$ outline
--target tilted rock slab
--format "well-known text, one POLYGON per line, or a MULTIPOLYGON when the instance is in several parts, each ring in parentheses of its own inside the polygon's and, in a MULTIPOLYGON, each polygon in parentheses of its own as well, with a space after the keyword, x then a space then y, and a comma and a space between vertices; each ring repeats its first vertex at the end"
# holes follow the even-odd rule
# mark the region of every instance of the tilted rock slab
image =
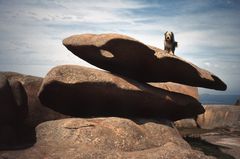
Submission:
POLYGON ((163 82, 159 83, 160 82, 156 83, 147 83, 155 87, 160 88, 167 90, 171 92, 179 93, 187 95, 199 100, 198 88, 196 87, 189 86, 181 84, 170 82, 163 82))
POLYGON ((130 37, 122 35, 116 34, 84 34, 80 35, 75 35, 67 38, 63 40, 63 43, 72 53, 91 64, 103 69, 134 79, 138 81, 147 82, 172 82, 184 84, 193 86, 209 88, 219 90, 226 90, 227 86, 223 81, 213 74, 190 63, 185 61, 180 58, 176 56, 165 53, 164 51, 155 47, 147 46, 140 42, 130 37))
POLYGON ((101 158, 122 159, 128 158, 133 159, 137 158, 142 159, 150 158, 153 159, 157 158, 170 159, 209 159, 214 157, 207 156, 200 152, 192 149, 188 143, 182 139, 177 130, 171 127, 171 123, 166 121, 164 122, 158 123, 151 121, 138 121, 138 124, 130 120, 121 118, 99 118, 87 119, 73 118, 71 119, 65 119, 45 122, 41 124, 36 128, 37 136, 37 143, 31 148, 19 151, 12 151, 3 153, 0 158, 23 159, 29 158, 40 159, 46 158, 53 159, 61 158, 62 159, 70 159, 74 158, 83 159, 92 159, 101 158))
POLYGON ((124 77, 120 77, 100 70, 73 65, 65 65, 61 66, 58 66, 52 69, 46 76, 43 81, 39 94, 39 98, 42 104, 62 113, 65 114, 81 117, 98 116, 109 116, 151 118, 164 118, 172 120, 176 120, 184 118, 193 117, 204 112, 202 105, 194 98, 183 94, 171 92, 142 83, 137 82, 124 77))

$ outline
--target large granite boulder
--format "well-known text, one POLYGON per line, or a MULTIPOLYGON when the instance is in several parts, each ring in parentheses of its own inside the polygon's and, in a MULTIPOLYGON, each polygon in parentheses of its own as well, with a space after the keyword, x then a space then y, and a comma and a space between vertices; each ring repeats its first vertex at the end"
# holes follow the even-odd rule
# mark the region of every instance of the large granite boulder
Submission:
POLYGON ((17 108, 9 83, 6 77, 2 75, 0 75, 0 101, 1 105, 0 118, 0 124, 7 123, 14 123, 12 122, 16 121, 17 112, 16 108, 17 108))
MULTIPOLYGON (((53 110, 43 106, 40 102, 37 94, 39 90, 43 80, 43 78, 34 76, 26 75, 18 73, 12 72, 0 72, 0 75, 5 76, 11 84, 12 83, 19 83, 19 81, 26 91, 28 102, 27 100, 28 106, 28 113, 24 122, 28 126, 33 128, 42 122, 51 120, 60 119, 68 117, 68 116, 62 114, 54 111, 53 110)), ((26 113, 26 110, 22 110, 25 111, 26 113)), ((21 102, 21 101, 17 101, 20 102, 21 102)), ((24 102, 22 101, 23 104, 24 102)))
POLYGON ((20 82, 16 81, 13 81, 9 82, 6 76, 2 74, 0 74, 0 148, 1 150, 4 146, 6 148, 7 146, 15 144, 18 139, 18 128, 21 124, 22 125, 28 114, 28 109, 27 96, 25 90, 20 82))
POLYGON ((63 114, 53 111, 52 109, 45 107, 41 104, 37 95, 42 82, 42 78, 38 77, 30 76, 12 72, 0 72, 0 105, 1 109, 0 114, 0 153, 2 149, 3 150, 20 149, 29 147, 33 145, 36 140, 35 127, 40 123, 51 120, 64 118, 69 117, 63 114))
POLYGON ((233 128, 235 127, 239 129, 240 125, 240 108, 239 106, 227 105, 204 105, 206 112, 198 116, 197 121, 198 124, 201 128, 206 129, 225 128, 233 128))
POLYGON ((109 71, 115 73, 134 79, 138 81, 147 82, 172 82, 184 84, 193 86, 210 88, 220 90, 226 90, 226 84, 220 80, 217 76, 188 62, 187 62, 176 56, 168 54, 162 50, 155 47, 147 46, 136 40, 130 37, 122 35, 116 34, 83 34, 81 35, 75 35, 67 38, 63 40, 63 44, 74 54, 84 60, 98 67, 109 71))
POLYGON ((178 93, 171 92, 163 89, 157 88, 147 84, 137 82, 127 78, 114 75, 104 71, 73 65, 65 65, 61 66, 58 66, 52 69, 46 76, 43 81, 39 94, 39 98, 43 105, 45 105, 64 114, 81 117, 98 116, 115 116, 133 118, 137 117, 144 118, 164 118, 172 120, 176 120, 184 118, 193 117, 204 112, 202 105, 193 97, 178 93))
POLYGON ((75 158, 82 159, 109 158, 113 159, 134 158, 144 159, 148 158, 181 159, 185 158, 188 159, 203 159, 214 158, 205 155, 201 152, 192 149, 181 137, 176 129, 174 129, 168 121, 158 123, 151 121, 139 121, 136 123, 130 120, 121 118, 99 118, 87 119, 74 118, 70 119, 65 119, 53 121, 49 121, 41 124, 36 128, 37 136, 37 143, 31 148, 20 151, 11 151, 0 154, 0 158, 5 159, 21 159, 32 158, 36 159, 51 158, 57 159, 58 158, 64 159, 75 158))
POLYGON ((0 115, 0 124, 8 124, 13 125, 11 124, 16 124, 23 121, 27 116, 28 105, 27 104, 27 96, 25 90, 21 84, 21 83, 17 81, 11 82, 8 81, 7 77, 2 74, 0 74, 0 110, 1 108, 0 115))
POLYGON ((240 106, 240 98, 236 100, 235 104, 236 106, 240 106))

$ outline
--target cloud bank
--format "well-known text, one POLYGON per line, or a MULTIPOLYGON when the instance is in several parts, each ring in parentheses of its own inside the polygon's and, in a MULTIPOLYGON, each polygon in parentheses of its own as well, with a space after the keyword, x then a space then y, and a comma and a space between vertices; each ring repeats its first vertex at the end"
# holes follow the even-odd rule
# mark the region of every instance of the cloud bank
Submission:
MULTIPOLYGON (((141 0, 108 0, 104 1, 96 0, 81 1, 67 0, 12 0, 6 1, 0 0, 0 70, 5 71, 16 71, 28 74, 43 76, 54 66, 61 64, 77 64, 94 67, 71 54, 62 44, 62 39, 74 34, 89 33, 107 33, 112 32, 129 35, 147 44, 163 48, 163 35, 165 31, 169 30, 174 32, 179 45, 176 51, 177 55, 201 67, 213 72, 224 80, 228 84, 229 88, 227 92, 233 94, 240 93, 240 49, 239 45, 240 39, 240 22, 239 18, 240 12, 240 5, 239 1, 229 0, 207 1, 195 1, 185 0, 181 1, 141 0)), ((202 92, 208 92, 208 90, 203 89, 202 92)))

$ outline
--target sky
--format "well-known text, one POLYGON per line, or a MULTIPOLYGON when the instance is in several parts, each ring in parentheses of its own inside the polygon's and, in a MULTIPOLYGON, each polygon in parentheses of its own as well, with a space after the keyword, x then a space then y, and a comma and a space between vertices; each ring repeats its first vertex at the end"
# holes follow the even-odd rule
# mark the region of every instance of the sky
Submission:
POLYGON ((75 34, 90 33, 117 33, 130 36, 146 44, 158 47, 163 49, 163 36, 166 31, 173 31, 175 35, 175 40, 178 41, 179 45, 175 52, 176 55, 192 63, 213 73, 222 79, 229 86, 225 92, 206 89, 200 89, 200 93, 223 94, 240 94, 240 49, 239 45, 240 39, 240 1, 236 0, 183 0, 179 1, 171 0, 89 0, 8 0, 0 0, 0 71, 11 71, 38 76, 44 77, 51 68, 58 65, 67 64, 76 64, 91 67, 93 66, 75 56, 62 45, 62 40, 67 37, 75 34))

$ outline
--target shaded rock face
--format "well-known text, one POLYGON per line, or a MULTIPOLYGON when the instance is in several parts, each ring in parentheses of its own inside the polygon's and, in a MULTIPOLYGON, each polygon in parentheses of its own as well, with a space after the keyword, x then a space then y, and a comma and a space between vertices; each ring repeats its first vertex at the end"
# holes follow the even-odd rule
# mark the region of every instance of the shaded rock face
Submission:
POLYGON ((38 98, 37 93, 40 87, 42 82, 42 78, 31 76, 21 74, 12 72, 0 72, 0 109, 0 150, 10 150, 26 148, 31 146, 35 143, 36 139, 35 132, 35 126, 44 121, 52 120, 57 119, 66 118, 67 116, 56 112, 46 107, 42 106, 38 98))
POLYGON ((12 123, 16 121, 17 112, 16 107, 16 103, 14 102, 14 98, 12 94, 11 89, 9 85, 9 83, 6 77, 2 75, 0 75, 0 99, 1 103, 0 120, 1 124, 6 123, 12 123))
POLYGON ((75 35, 67 38, 63 40, 63 44, 74 54, 84 60, 98 67, 109 71, 115 73, 134 79, 138 81, 147 82, 174 82, 188 85, 208 88, 220 90, 226 90, 227 85, 218 78, 218 77, 207 71, 199 68, 196 66, 179 58, 179 57, 167 54, 162 50, 155 47, 147 46, 141 43, 130 37, 117 34, 83 34, 81 35, 75 35))
MULTIPOLYGON (((38 124, 42 122, 51 120, 58 119, 66 118, 67 116, 54 111, 51 109, 43 106, 40 102, 37 94, 40 88, 43 79, 39 77, 31 76, 17 73, 13 72, 0 72, 0 75, 4 76, 10 81, 10 85, 12 83, 19 83, 17 84, 18 86, 20 82, 21 84, 20 88, 21 87, 23 86, 26 91, 27 97, 28 109, 28 113, 24 122, 27 126, 34 127, 38 125, 38 124)), ((17 102, 25 104, 27 102, 19 100, 17 102)), ((26 112, 26 108, 22 111, 26 113, 26 112)))
POLYGON ((23 86, 19 81, 10 81, 10 85, 12 92, 14 98, 17 106, 17 110, 19 115, 18 114, 19 121, 21 121, 25 119, 28 115, 28 97, 24 87, 23 86))
POLYGON ((27 96, 24 88, 23 87, 20 82, 16 81, 12 82, 9 83, 7 77, 1 74, 0 75, 0 101, 1 105, 0 118, 0 124, 7 124, 13 125, 11 124, 16 124, 23 121, 26 118, 27 114, 28 107, 27 102, 27 96))
POLYGON ((28 114, 28 110, 27 95, 21 83, 17 81, 11 81, 9 82, 6 76, 2 74, 0 74, 0 149, 5 145, 10 145, 16 142, 16 141, 18 137, 18 127, 22 125, 28 114))
POLYGON ((240 127, 240 107, 236 106, 224 105, 206 105, 205 107, 205 111, 206 110, 204 114, 198 116, 197 121, 198 125, 202 128, 205 129, 224 128, 228 127, 232 128, 236 127, 240 127))
POLYGON ((184 118, 192 117, 204 112, 202 105, 197 100, 192 97, 177 93, 171 92, 145 84, 139 83, 132 80, 114 75, 107 72, 74 65, 65 65, 61 66, 58 66, 52 69, 45 77, 39 93, 39 100, 45 105, 55 110, 65 114, 81 117, 100 116, 115 116, 133 118, 137 117, 150 118, 164 118, 172 120, 176 120, 184 118))
POLYGON ((148 83, 151 85, 155 87, 167 90, 171 92, 179 93, 187 95, 192 97, 198 100, 199 100, 198 88, 180 84, 171 82, 167 82, 163 83, 148 83))
POLYGON ((71 118, 73 119, 66 119, 46 122, 39 125, 36 130, 37 132, 37 143, 32 148, 21 151, 13 152, 7 152, 1 155, 2 158, 14 158, 19 159, 32 158, 36 159, 49 158, 60 158, 64 159, 71 158, 90 158, 88 159, 97 158, 145 158, 171 158, 180 159, 184 158, 189 159, 203 159, 212 158, 205 155, 201 152, 193 150, 191 148, 181 137, 175 129, 171 127, 169 122, 155 123, 150 121, 138 122, 140 124, 137 124, 130 120, 119 118, 109 118, 77 119, 71 118))

